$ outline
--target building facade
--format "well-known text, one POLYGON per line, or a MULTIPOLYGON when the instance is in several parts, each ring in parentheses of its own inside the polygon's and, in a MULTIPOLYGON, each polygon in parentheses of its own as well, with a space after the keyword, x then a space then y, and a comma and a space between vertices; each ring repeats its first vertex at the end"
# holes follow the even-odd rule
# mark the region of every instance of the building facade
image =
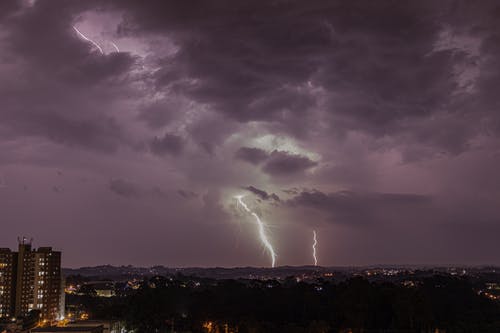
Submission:
POLYGON ((61 283, 62 279, 61 268, 61 253, 53 251, 50 247, 42 247, 44 248, 39 248, 34 252, 34 273, 35 279, 33 296, 34 294, 34 308, 40 310, 42 318, 53 318, 58 319, 63 315, 60 314, 61 292, 61 283))
POLYGON ((49 322, 54 322, 64 316, 63 281, 61 269, 61 252, 54 251, 49 247, 41 247, 33 250, 31 242, 24 238, 19 240, 18 252, 14 252, 9 249, 0 249, 0 319, 19 317, 26 317, 31 310, 38 310, 40 314, 40 319, 49 322))
POLYGON ((19 241, 17 257, 16 286, 15 311, 14 316, 19 317, 27 315, 30 310, 34 309, 34 286, 35 282, 34 269, 34 255, 31 246, 31 242, 26 243, 24 239, 19 241))
POLYGON ((7 248, 0 248, 0 318, 9 318, 15 315, 15 301, 16 291, 15 287, 17 262, 17 253, 13 252, 7 248))

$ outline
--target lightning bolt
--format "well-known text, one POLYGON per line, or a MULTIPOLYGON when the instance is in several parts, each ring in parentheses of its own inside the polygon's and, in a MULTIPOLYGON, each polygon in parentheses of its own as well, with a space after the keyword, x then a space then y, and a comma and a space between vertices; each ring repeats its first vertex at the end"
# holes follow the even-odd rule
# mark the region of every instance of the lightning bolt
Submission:
POLYGON ((105 54, 104 53, 101 47, 95 42, 87 37, 74 26, 73 27, 73 28, 80 37, 94 45, 100 52, 101 54, 105 54))
POLYGON ((120 51, 118 47, 114 42, 110 42, 111 45, 115 48, 116 52, 118 52, 119 54, 120 51))
POLYGON ((238 204, 242 206, 246 212, 250 213, 255 219, 257 223, 260 239, 263 244, 269 253, 271 257, 272 265, 273 269, 275 267, 276 257, 276 255, 272 245, 271 244, 266 234, 265 230, 265 226, 264 224, 256 213, 249 209, 249 208, 243 201, 243 196, 240 195, 235 197, 237 200, 238 204))
POLYGON ((317 256, 316 252, 317 240, 316 232, 317 231, 313 230, 313 241, 314 241, 312 246, 313 252, 314 265, 317 266, 318 264, 317 256))

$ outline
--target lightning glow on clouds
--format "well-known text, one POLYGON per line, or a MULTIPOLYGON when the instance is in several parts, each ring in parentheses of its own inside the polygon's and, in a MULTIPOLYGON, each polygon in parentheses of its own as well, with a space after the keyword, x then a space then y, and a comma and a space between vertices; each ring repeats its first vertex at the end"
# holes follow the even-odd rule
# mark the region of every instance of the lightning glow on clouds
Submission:
POLYGON ((303 155, 309 158, 314 161, 317 161, 321 159, 321 155, 304 148, 294 139, 288 136, 270 134, 259 136, 249 140, 247 140, 250 146, 254 146, 259 148, 270 152, 274 150, 286 151, 290 153, 303 155))

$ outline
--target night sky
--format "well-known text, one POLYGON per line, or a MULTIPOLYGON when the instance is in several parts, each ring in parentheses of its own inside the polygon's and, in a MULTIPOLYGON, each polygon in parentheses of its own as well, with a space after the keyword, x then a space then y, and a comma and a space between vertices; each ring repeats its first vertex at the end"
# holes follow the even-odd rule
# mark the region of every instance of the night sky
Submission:
POLYGON ((405 1, 169 0, 50 0, 24 1, 0 0, 0 247, 16 248, 18 236, 34 237, 36 246, 50 246, 63 251, 63 265, 69 267, 105 264, 188 266, 270 266, 270 254, 260 240, 257 222, 234 198, 242 194, 244 203, 263 220, 265 231, 277 255, 277 265, 312 264, 313 229, 317 232, 319 265, 416 264, 500 264, 500 4, 496 1, 405 1))

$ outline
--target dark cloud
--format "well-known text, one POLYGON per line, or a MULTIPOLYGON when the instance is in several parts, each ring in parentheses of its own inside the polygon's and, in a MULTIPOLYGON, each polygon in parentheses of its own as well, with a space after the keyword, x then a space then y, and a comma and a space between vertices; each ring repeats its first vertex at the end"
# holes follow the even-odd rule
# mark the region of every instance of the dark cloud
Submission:
POLYGON ((279 196, 274 193, 269 193, 263 190, 257 188, 253 186, 248 186, 243 188, 251 192, 261 199, 264 200, 271 200, 271 199, 277 202, 281 201, 280 200, 279 196))
POLYGON ((2 19, 7 16, 20 9, 21 7, 21 2, 17 0, 6 0, 0 2, 0 19, 2 19))
POLYGON ((179 189, 178 191, 177 189, 177 194, 183 198, 186 199, 193 199, 198 197, 199 195, 198 193, 188 190, 179 189))
POLYGON ((5 22, 3 28, 5 32, 1 45, 5 66, 0 69, 1 75, 11 77, 9 83, 0 81, 0 97, 3 101, 0 118, 5 135, 13 137, 20 136, 38 136, 57 143, 84 147, 104 151, 113 151, 121 143, 128 144, 112 114, 116 97, 125 96, 129 89, 127 75, 134 65, 135 58, 126 53, 113 53, 104 55, 92 49, 89 43, 78 37, 72 27, 81 11, 92 8, 92 3, 82 4, 72 1, 57 1, 51 2, 37 1, 34 6, 22 9, 9 20, 5 22))
POLYGON ((286 176, 301 173, 319 164, 305 156, 284 151, 275 150, 270 153, 258 148, 241 147, 234 154, 235 158, 256 165, 262 164, 262 169, 264 172, 273 176, 286 176))
POLYGON ((152 187, 151 192, 152 196, 160 198, 167 198, 168 196, 168 194, 159 187, 157 186, 153 186, 153 189, 152 187))
POLYGON ((431 210, 432 206, 432 197, 426 195, 414 194, 386 193, 361 193, 349 191, 342 191, 330 193, 326 193, 316 190, 303 191, 286 202, 293 207, 311 208, 326 213, 330 221, 337 223, 343 223, 355 225, 362 225, 377 222, 395 221, 393 219, 408 219, 417 210, 431 210))
POLYGON ((165 199, 169 198, 168 193, 164 191, 161 187, 157 186, 153 186, 149 188, 127 180, 121 179, 112 179, 109 183, 109 188, 114 194, 128 198, 143 198, 152 200, 153 199, 165 199))
MULTIPOLYGON (((481 90, 468 96, 460 93, 460 71, 467 72, 471 68, 459 69, 463 64, 476 62, 466 48, 466 43, 438 48, 439 43, 450 43, 442 34, 445 29, 450 29, 449 39, 467 37, 483 40, 481 52, 490 59, 482 64, 485 73, 496 67, 495 35, 497 30, 495 4, 490 1, 481 6, 453 1, 415 1, 403 3, 359 1, 350 3, 318 0, 310 2, 273 2, 257 1, 252 3, 200 2, 190 5, 180 5, 172 1, 154 2, 139 5, 133 1, 114 2, 119 7, 130 12, 129 20, 122 25, 121 32, 127 35, 168 33, 179 48, 179 52, 162 62, 162 70, 158 71, 156 88, 161 92, 167 87, 240 122, 261 121, 272 129, 303 138, 314 134, 319 125, 312 111, 325 112, 322 125, 332 137, 341 138, 351 131, 360 131, 378 138, 395 137, 398 141, 409 145, 407 152, 410 160, 433 156, 436 151, 457 154, 469 149, 468 142, 482 131, 481 119, 487 117, 477 106, 478 101, 498 100, 492 89, 496 74, 486 76, 476 84, 481 90), (440 127, 429 134, 429 128, 440 127), (416 141, 421 147, 413 147, 416 141)), ((490 127, 497 128, 498 118, 490 127)))
POLYGON ((296 188, 292 188, 288 189, 283 189, 282 192, 283 192, 290 195, 296 195, 300 193, 301 191, 300 189, 296 188))
POLYGON ((63 1, 58 0, 50 2, 37 1, 34 6, 24 11, 14 19, 7 24, 9 32, 6 40, 11 52, 15 53, 17 58, 21 57, 27 61, 26 65, 33 67, 33 69, 51 75, 46 79, 51 79, 55 77, 65 80, 67 84, 95 84, 107 80, 114 79, 119 75, 125 73, 132 66, 134 59, 127 53, 112 53, 104 55, 96 51, 89 42, 82 40, 73 29, 73 25, 76 24, 77 16, 87 9, 92 8, 92 2, 85 4, 72 1, 63 1))
POLYGON ((174 118, 175 111, 172 106, 173 102, 166 100, 161 101, 157 101, 140 109, 139 114, 137 118, 147 123, 148 126, 153 129, 158 129, 163 127, 172 121, 174 118))
POLYGON ((456 85, 451 74, 457 52, 432 52, 442 27, 437 19, 452 8, 445 5, 429 1, 400 4, 385 0, 376 4, 365 1, 347 4, 341 1, 315 1, 305 4, 297 1, 272 3, 260 1, 251 4, 216 2, 210 4, 202 2, 190 7, 167 1, 138 6, 133 1, 120 4, 130 10, 131 18, 123 27, 124 32, 132 33, 138 30, 148 34, 169 31, 180 47, 180 51, 158 77, 158 89, 172 84, 177 90, 198 101, 212 106, 215 110, 240 121, 258 120, 286 124, 281 130, 296 132, 298 124, 308 120, 308 110, 318 106, 313 87, 323 88, 327 97, 327 108, 336 131, 365 130, 378 136, 397 130, 399 121, 412 117, 422 118, 447 104, 456 85), (196 82, 183 80, 179 78, 192 77, 196 82))
POLYGON ((269 157, 269 153, 261 149, 257 148, 245 147, 240 147, 236 152, 234 156, 238 159, 254 164, 259 164, 265 160, 269 157))
POLYGON ((56 111, 38 112, 27 110, 19 114, 10 113, 4 112, 5 117, 11 116, 12 126, 21 132, 28 134, 44 137, 54 142, 64 144, 71 146, 82 146, 101 151, 114 151, 122 138, 121 130, 113 118, 104 116, 99 119, 79 119, 80 115, 76 114, 72 117, 67 115, 59 114, 56 111))
POLYGON ((192 139, 196 143, 206 152, 210 155, 214 155, 216 147, 220 146, 231 133, 237 131, 238 126, 224 117, 217 113, 209 112, 203 112, 203 114, 191 124, 186 129, 192 139))
POLYGON ((303 31, 295 42, 289 33, 290 28, 284 28, 284 19, 276 20, 282 6, 265 5, 217 4, 209 5, 200 3, 191 7, 179 6, 173 3, 156 3, 140 8, 131 3, 131 27, 124 27, 123 31, 128 31, 132 28, 153 31, 170 30, 181 47, 179 52, 169 67, 163 70, 157 80, 159 89, 166 85, 173 85, 175 89, 200 102, 211 105, 215 110, 240 121, 255 120, 271 120, 282 121, 294 114, 304 115, 308 108, 315 105, 315 101, 309 93, 299 87, 315 69, 313 60, 309 61, 303 58, 303 49, 310 45, 309 40, 324 42, 324 38, 316 38, 321 29, 315 27, 309 28, 307 22, 299 22, 293 30, 303 31), (167 23, 163 19, 143 20, 146 16, 152 19, 153 11, 171 16, 173 12, 172 20, 167 23), (278 48, 284 43, 290 43, 287 59, 281 59, 286 53, 278 48), (194 9, 203 7, 207 15, 197 20, 199 13, 194 9), (178 77, 197 79, 196 84, 175 79, 178 77), (258 14, 264 21, 253 29, 259 21, 252 16, 258 14), (261 11, 269 11, 267 16, 259 15, 261 11), (216 22, 222 29, 212 26, 216 22), (180 68, 184 73, 176 74, 180 68), (184 17, 183 21, 177 18, 184 17), (244 10, 247 14, 242 16, 244 10), (309 44, 300 46, 305 42, 309 44))
POLYGON ((176 135, 167 133, 162 137, 156 137, 151 141, 150 146, 151 151, 155 154, 160 155, 170 154, 175 156, 180 154, 183 150, 184 146, 184 140, 180 137, 176 135))
POLYGON ((114 193, 120 196, 126 197, 129 198, 136 198, 140 196, 141 196, 141 189, 135 184, 126 180, 120 179, 112 179, 109 183, 109 189, 114 193))
POLYGON ((262 170, 267 173, 273 176, 287 176, 301 173, 319 164, 305 156, 294 154, 282 151, 275 151, 270 154, 268 159, 263 165, 262 170))

